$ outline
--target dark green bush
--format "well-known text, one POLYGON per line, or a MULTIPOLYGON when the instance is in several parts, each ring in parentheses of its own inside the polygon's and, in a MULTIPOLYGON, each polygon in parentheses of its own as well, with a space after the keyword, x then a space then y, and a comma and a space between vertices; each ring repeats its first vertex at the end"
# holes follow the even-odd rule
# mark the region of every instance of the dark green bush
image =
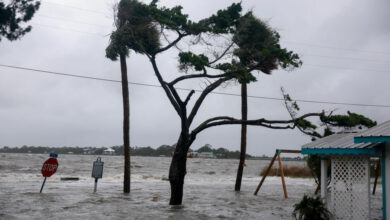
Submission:
POLYGON ((329 220, 330 213, 323 202, 320 197, 310 197, 306 195, 304 195, 303 199, 298 203, 294 205, 293 217, 298 220, 329 220))

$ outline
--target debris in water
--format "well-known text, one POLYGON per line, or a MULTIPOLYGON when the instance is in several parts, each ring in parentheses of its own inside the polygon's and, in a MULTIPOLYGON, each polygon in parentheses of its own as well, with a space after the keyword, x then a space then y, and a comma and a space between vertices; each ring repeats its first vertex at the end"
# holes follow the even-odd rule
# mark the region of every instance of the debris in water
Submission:
POLYGON ((61 177, 60 180, 63 181, 78 181, 79 179, 79 177, 61 177))

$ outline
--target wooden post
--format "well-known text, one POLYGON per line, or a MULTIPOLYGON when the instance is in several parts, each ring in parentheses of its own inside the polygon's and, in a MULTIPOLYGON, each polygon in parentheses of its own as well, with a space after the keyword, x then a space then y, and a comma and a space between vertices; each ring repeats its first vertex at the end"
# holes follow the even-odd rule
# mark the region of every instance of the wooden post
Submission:
POLYGON ((285 150, 280 150, 281 153, 296 153, 301 154, 301 150, 289 150, 283 149, 285 150))
POLYGON ((379 169, 381 165, 381 163, 380 158, 377 163, 376 169, 375 172, 375 178, 373 190, 372 194, 375 195, 377 183, 377 181, 379 174, 379 169))
POLYGON ((268 167, 265 174, 263 176, 256 190, 255 191, 254 195, 258 195, 257 194, 263 183, 266 177, 271 169, 273 164, 275 160, 278 155, 278 150, 277 150, 268 167))
POLYGON ((284 173, 282 163, 280 158, 280 154, 276 155, 278 156, 278 161, 281 173, 281 177, 283 188, 284 193, 284 197, 287 199, 288 198, 286 186, 284 177, 284 173))

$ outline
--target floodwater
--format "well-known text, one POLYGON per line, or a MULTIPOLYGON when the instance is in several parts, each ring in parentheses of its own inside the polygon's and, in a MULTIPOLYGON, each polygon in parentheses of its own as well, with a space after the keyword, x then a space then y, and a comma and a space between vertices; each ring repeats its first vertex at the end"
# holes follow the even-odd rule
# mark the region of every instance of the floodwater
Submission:
MULTIPOLYGON (((257 196, 252 195, 261 178, 259 171, 270 163, 265 160, 248 160, 244 172, 241 192, 234 192, 234 185, 238 160, 222 159, 188 159, 187 166, 187 175, 185 180, 183 206, 168 206, 170 193, 169 182, 166 181, 170 159, 165 157, 132 157, 131 192, 128 196, 122 193, 123 181, 123 156, 101 156, 104 163, 103 179, 99 179, 97 193, 93 193, 94 181, 91 177, 92 163, 98 157, 91 155, 58 155, 59 168, 56 173, 46 181, 43 193, 39 193, 43 178, 40 172, 43 163, 49 155, 37 154, 0 154, 0 219, 198 219, 292 219, 293 206, 306 194, 312 195, 315 189, 314 179, 308 178, 286 178, 287 189, 289 198, 284 200, 281 181, 280 177, 267 177, 257 196), (61 177, 78 177, 80 181, 61 181, 61 177)), ((381 219, 381 185, 378 185, 376 195, 372 197, 372 215, 374 219, 381 219)), ((283 165, 297 165, 306 166, 304 161, 284 161, 283 165)))

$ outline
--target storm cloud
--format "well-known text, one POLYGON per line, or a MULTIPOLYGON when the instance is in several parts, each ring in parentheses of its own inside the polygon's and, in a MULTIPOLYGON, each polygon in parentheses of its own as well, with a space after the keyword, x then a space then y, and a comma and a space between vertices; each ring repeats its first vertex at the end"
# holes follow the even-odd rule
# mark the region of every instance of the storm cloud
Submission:
MULTIPOLYGON (((303 66, 290 72, 279 70, 269 75, 258 73, 258 82, 248 85, 248 95, 281 98, 280 86, 284 88, 293 98, 322 101, 389 105, 390 95, 388 65, 390 61, 390 1, 317 1, 305 0, 287 1, 277 0, 273 1, 243 0, 244 11, 252 10, 255 15, 280 32, 282 46, 301 54, 303 66)), ((120 83, 82 79, 0 67, 0 146, 38 145, 43 146, 109 146, 122 144, 122 100, 120 83)), ((105 59, 105 49, 109 41, 109 35, 113 29, 112 8, 114 1, 48 1, 42 0, 40 9, 30 23, 34 29, 19 41, 11 42, 4 39, 0 42, 0 64, 26 67, 101 78, 120 80, 119 63, 105 59)), ((163 144, 174 144, 178 138, 180 125, 176 114, 161 88, 136 85, 131 84, 130 89, 131 121, 131 145, 157 147, 163 144)), ((248 130, 248 153, 256 155, 272 155, 276 148, 296 149, 311 138, 292 130, 279 131, 251 126, 248 130)), ((240 140, 240 126, 226 126, 209 129, 200 134, 193 145, 194 150, 207 143, 215 147, 223 147, 233 150, 239 150, 240 140)), ((240 97, 212 94, 207 98, 198 115, 196 124, 212 116, 225 115, 240 117, 240 97)), ((334 110, 341 114, 348 110, 363 114, 379 122, 390 120, 390 108, 307 103, 299 102, 301 113, 334 110)), ((201 19, 235 2, 226 0, 204 1, 179 1, 165 0, 158 3, 168 7, 180 4, 193 20, 201 19)), ((281 101, 249 98, 249 118, 288 119, 289 115, 281 101)), ((129 81, 150 84, 159 84, 146 57, 131 53, 128 59, 129 81)), ((158 62, 165 76, 171 78, 178 75, 176 50, 158 58, 158 62)), ((240 94, 239 84, 231 83, 217 91, 240 94)), ((190 88, 202 89, 203 81, 196 80, 179 86, 190 88)))

